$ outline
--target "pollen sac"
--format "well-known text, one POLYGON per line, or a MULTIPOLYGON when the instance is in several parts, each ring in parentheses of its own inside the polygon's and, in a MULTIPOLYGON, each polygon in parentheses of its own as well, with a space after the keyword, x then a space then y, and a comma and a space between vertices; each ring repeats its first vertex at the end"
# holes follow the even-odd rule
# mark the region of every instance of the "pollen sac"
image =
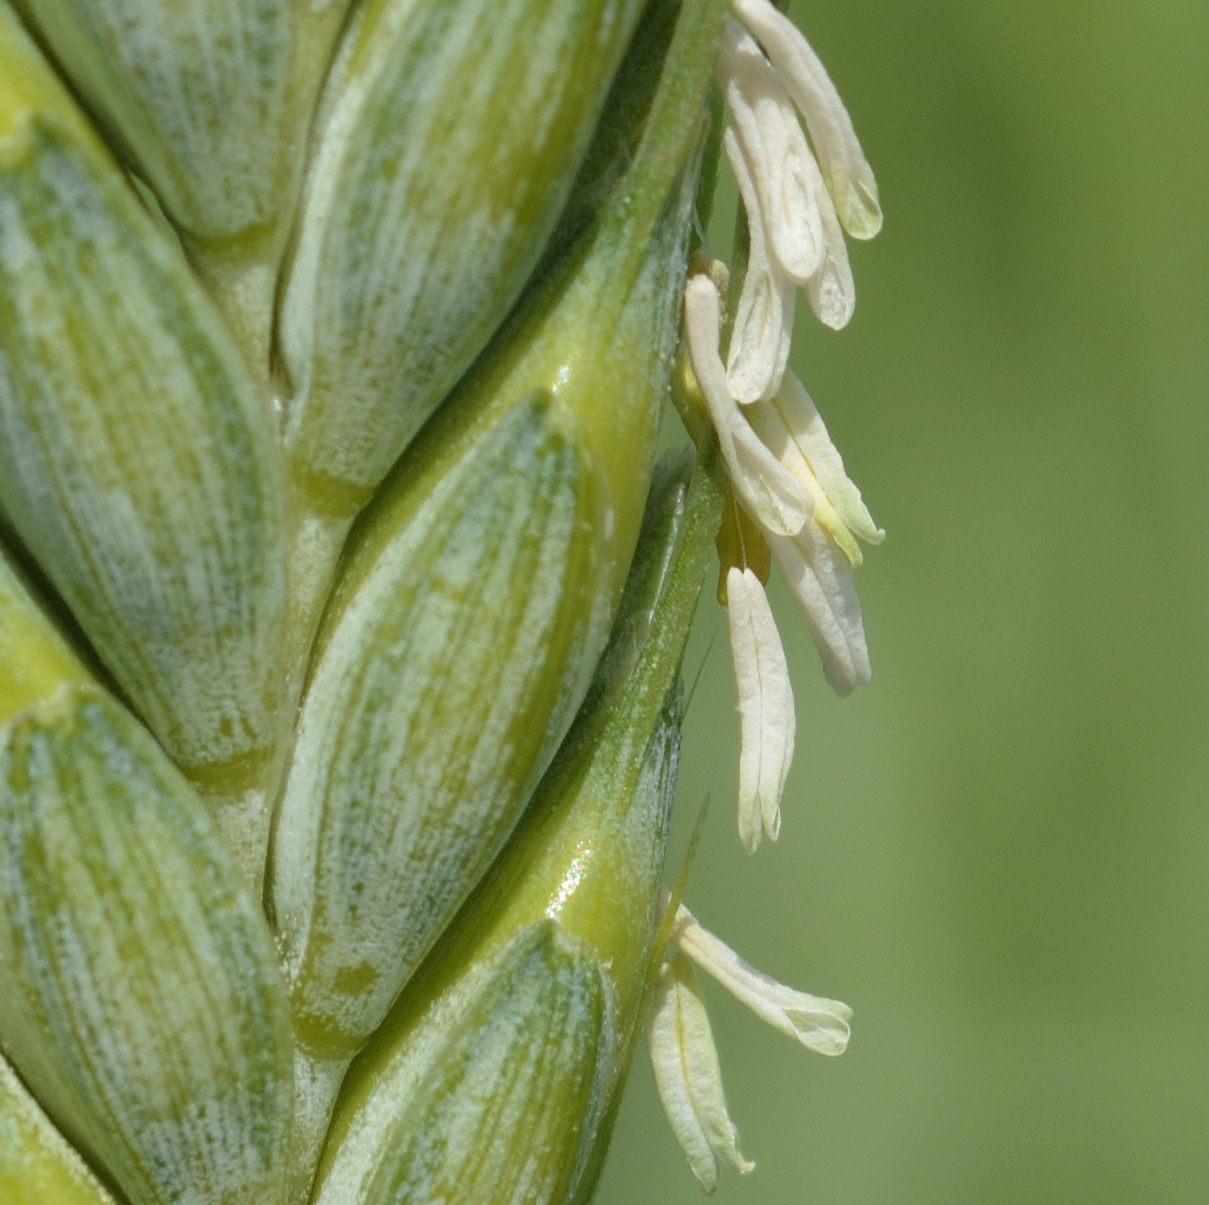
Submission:
POLYGON ((306 501, 317 511, 354 514, 443 397, 461 377, 512 307, 554 229, 642 4, 633 0, 369 0, 354 15, 325 90, 283 302, 279 342, 292 387, 286 434, 290 465, 306 501))
POLYGON ((61 0, 14 0, 15 5, 48 47, 98 121, 156 193, 165 211, 192 237, 203 242, 225 242, 280 222, 285 200, 292 196, 312 104, 348 0, 61 0))
POLYGON ((5 1059, 0 1056, 0 1199, 12 1205, 38 1205, 43 1202, 52 1202, 56 1205, 114 1205, 113 1199, 88 1168, 77 1152, 66 1142, 22 1084, 5 1059))
POLYGON ((292 1115, 291 1044, 287 1005, 268 930, 200 800, 143 728, 97 686, 69 685, 0 727, 0 980, 4 990, 0 1046, 60 1130, 135 1205, 223 1205, 246 1200, 281 1202, 292 1115))
POLYGON ((248 378, 239 352, 172 238, 148 215, 8 10, 0 10, 0 508, 73 614, 104 664, 170 754, 191 773, 214 780, 240 775, 266 756, 275 742, 284 600, 284 481, 270 409, 248 378))
POLYGON ((602 1134, 630 1056, 647 986, 659 916, 657 902, 678 758, 681 706, 677 669, 689 612, 673 600, 686 512, 683 483, 674 479, 657 490, 610 644, 584 706, 510 843, 352 1069, 339 1102, 316 1186, 317 1205, 369 1205, 436 1199, 455 1205, 481 1201, 558 1205, 590 1191, 602 1134))

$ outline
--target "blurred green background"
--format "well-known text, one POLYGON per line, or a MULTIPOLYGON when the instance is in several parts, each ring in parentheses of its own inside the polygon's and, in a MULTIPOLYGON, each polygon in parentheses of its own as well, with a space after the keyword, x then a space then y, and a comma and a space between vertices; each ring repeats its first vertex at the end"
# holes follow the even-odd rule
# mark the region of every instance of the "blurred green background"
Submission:
MULTIPOLYGON (((818 327, 801 304, 794 359, 888 539, 859 573, 876 681, 845 702, 830 696, 787 590, 772 586, 797 688, 799 734, 780 843, 745 857, 734 829, 737 727, 724 617, 704 606, 689 671, 706 659, 687 729, 680 822, 714 798, 687 899, 700 918, 760 967, 803 989, 849 1001, 857 1011, 852 1046, 838 1061, 806 1053, 706 984, 732 1113, 756 1173, 724 1177, 715 1200, 758 1203, 1209 1202, 1209 373, 1209 4, 1204 0, 1028 0, 1005 6, 978 0, 827 0, 791 10, 833 72, 879 178, 887 227, 873 243, 852 248, 860 301, 853 324, 839 336, 818 327)), ((702 1197, 662 1118, 645 1053, 636 1066, 600 1197, 601 1205, 696 1202, 702 1197)))

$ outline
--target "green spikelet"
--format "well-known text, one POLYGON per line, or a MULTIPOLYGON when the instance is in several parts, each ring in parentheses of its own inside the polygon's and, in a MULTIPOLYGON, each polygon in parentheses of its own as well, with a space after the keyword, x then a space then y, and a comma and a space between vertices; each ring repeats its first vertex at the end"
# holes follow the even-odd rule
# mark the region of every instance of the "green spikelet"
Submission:
POLYGON ((283 305, 281 351, 294 389, 285 433, 290 465, 308 506, 350 518, 502 322, 550 237, 641 6, 632 0, 372 0, 359 10, 329 80, 283 305))
POLYGON ((232 1205, 252 1199, 279 1201, 290 1132, 292 1088, 288 1014, 266 927, 197 797, 138 724, 95 686, 68 686, 8 723, 0 736, 0 970, 5 1003, 0 1015, 0 1044, 57 1123, 139 1205, 189 1201, 203 1205, 232 1205))
POLYGON ((563 1200, 578 1171, 577 1145, 566 1141, 565 1126, 591 1124, 598 1094, 597 1061, 600 1051, 612 1048, 616 1035, 611 995, 599 960, 589 948, 548 919, 527 926, 451 988, 426 1019, 425 1028, 380 1071, 375 1087, 347 1134, 335 1123, 336 1163, 316 1188, 315 1205, 385 1205, 396 1202, 491 1202, 495 1205, 542 1205, 563 1200))
POLYGON ((240 355, 177 248, 144 210, 5 9, 0 11, 0 405, 0 505, 71 610, 108 669, 177 762, 204 781, 222 785, 251 779, 276 742, 285 592, 283 491, 279 454, 268 409, 247 377, 240 355))

